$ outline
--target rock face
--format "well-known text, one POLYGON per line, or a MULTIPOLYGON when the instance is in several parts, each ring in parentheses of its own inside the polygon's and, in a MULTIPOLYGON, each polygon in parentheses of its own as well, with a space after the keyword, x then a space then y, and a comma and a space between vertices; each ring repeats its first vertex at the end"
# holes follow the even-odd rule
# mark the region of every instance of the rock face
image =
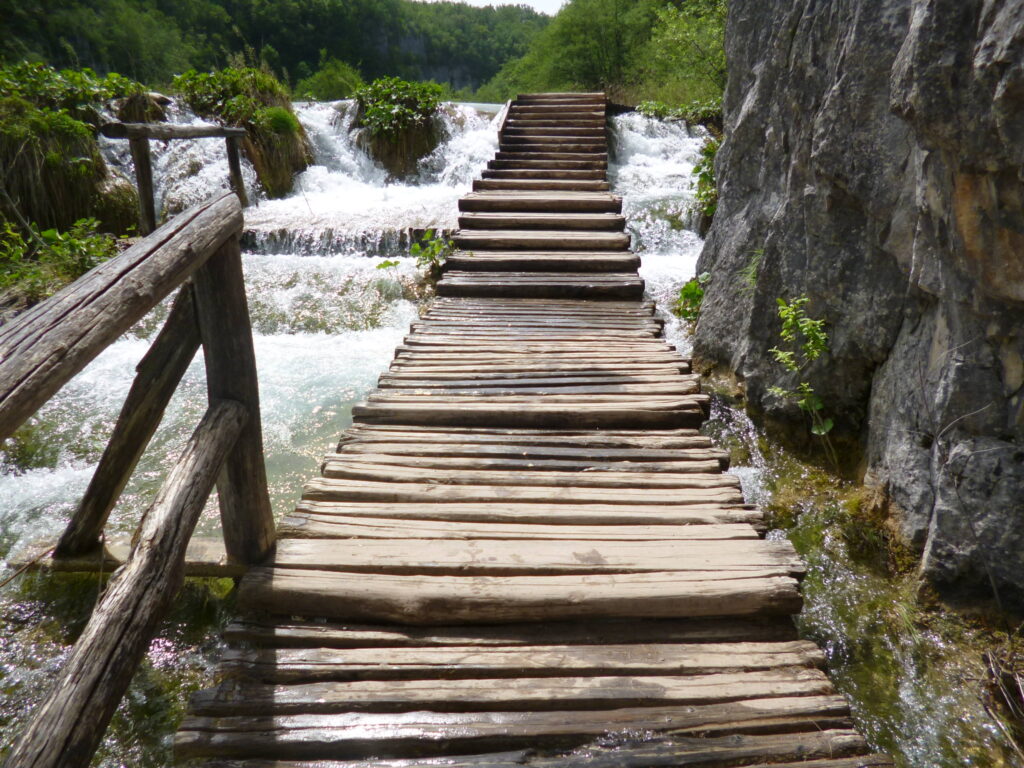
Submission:
POLYGON ((1024 0, 731 0, 726 40, 730 81, 725 97, 726 138, 716 162, 721 201, 697 270, 712 272, 697 330, 695 353, 708 365, 730 369, 744 385, 751 409, 792 436, 807 433, 805 415, 767 390, 771 385, 794 386, 767 351, 778 343, 777 297, 809 296, 808 314, 828 320, 832 350, 805 373, 837 422, 836 440, 848 461, 858 462, 867 483, 883 487, 897 508, 899 529, 922 553, 922 568, 933 581, 953 592, 990 594, 993 580, 1005 605, 1024 606, 1024 0))

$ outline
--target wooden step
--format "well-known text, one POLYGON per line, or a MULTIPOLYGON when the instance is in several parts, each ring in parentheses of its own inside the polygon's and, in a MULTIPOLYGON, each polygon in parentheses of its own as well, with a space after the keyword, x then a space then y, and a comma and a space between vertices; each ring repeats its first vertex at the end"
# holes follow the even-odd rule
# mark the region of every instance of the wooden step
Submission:
POLYGON ((543 191, 506 192, 472 193, 463 197, 459 202, 459 210, 466 212, 497 211, 508 212, 611 213, 620 214, 622 207, 622 199, 608 194, 598 193, 565 192, 557 194, 543 191))
POLYGON ((601 126, 592 127, 588 126, 540 126, 524 125, 516 121, 516 125, 507 124, 502 133, 502 138, 506 140, 515 137, 591 137, 605 139, 605 128, 601 126))
MULTIPOLYGON (((528 621, 564 620, 572 617, 667 618, 790 614, 799 611, 801 603, 796 580, 788 576, 725 571, 717 575, 685 572, 568 576, 474 576, 468 577, 378 574, 371 579, 364 574, 262 567, 250 569, 239 587, 238 604, 242 611, 349 620, 394 622, 418 625, 461 623, 480 624, 528 621)), ((724 652, 729 658, 714 663, 749 667, 754 662, 737 648, 724 652)), ((466 658, 455 669, 449 657, 447 674, 478 675, 466 658)), ((334 673, 321 666, 316 673, 320 679, 346 673, 343 668, 334 673)), ((277 657, 273 670, 279 676, 286 673, 285 660, 277 657)), ((558 670, 571 669, 571 658, 560 655, 558 670)), ((788 664, 807 664, 807 658, 793 658, 788 664)), ((300 672, 301 678, 309 681, 312 670, 300 672)), ((403 674, 423 674, 406 666, 403 674)), ((538 666, 536 654, 531 654, 533 670, 538 666)), ((394 664, 393 650, 385 663, 394 664)), ((821 655, 817 648, 803 652, 821 655)), ((349 656, 344 663, 350 666, 354 663, 349 656)))
POLYGON ((536 127, 559 127, 563 128, 572 127, 599 128, 604 129, 607 121, 603 117, 581 118, 564 117, 560 118, 531 116, 527 117, 510 118, 505 124, 505 128, 536 127))
POLYGON ((551 141, 543 142, 536 142, 531 139, 525 140, 514 139, 510 141, 500 140, 499 147, 501 151, 526 152, 547 152, 558 151, 576 153, 586 152, 605 153, 607 149, 607 142, 603 141, 572 139, 555 137, 551 141))
POLYGON ((488 162, 488 168, 494 170, 531 169, 589 170, 598 170, 606 172, 607 166, 606 162, 595 161, 573 160, 564 161, 558 160, 492 160, 488 162))
POLYGON ((598 232, 498 230, 459 230, 453 237, 458 248, 465 250, 587 250, 620 252, 629 248, 630 238, 629 234, 618 232, 598 232))
POLYGON ((557 134, 531 133, 527 135, 508 134, 503 133, 500 140, 500 145, 503 149, 507 147, 522 148, 521 151, 528 151, 527 148, 558 146, 568 152, 571 146, 575 152, 579 148, 591 148, 606 151, 607 141, 603 135, 594 137, 584 134, 557 134))
MULTIPOLYGON (((501 297, 510 296, 526 298, 538 298, 566 296, 589 300, 618 299, 643 296, 644 282, 637 277, 613 282, 600 282, 593 279, 597 273, 585 273, 568 278, 561 273, 551 273, 547 279, 525 280, 520 276, 524 273, 464 273, 447 276, 437 285, 438 296, 501 297)), ((546 273, 534 273, 541 276, 546 273)))
POLYGON ((606 191, 610 189, 610 185, 607 181, 581 180, 531 179, 476 179, 473 183, 473 191, 506 190, 575 191, 606 191))
POLYGON ((608 157, 607 152, 598 151, 586 152, 561 152, 557 151, 535 152, 498 151, 495 155, 495 160, 579 160, 600 162, 607 166, 608 157))
POLYGON ((622 232, 625 228, 625 219, 621 214, 598 213, 495 212, 468 212, 460 215, 458 221, 461 230, 536 230, 549 231, 557 229, 587 231, 611 231, 622 232))
POLYGON ((611 254, 603 252, 568 252, 548 251, 524 253, 495 251, 472 252, 458 251, 447 259, 446 265, 449 270, 478 272, 503 271, 511 272, 524 271, 563 272, 633 272, 640 266, 640 258, 631 253, 611 254))
POLYGON ((603 169, 532 169, 489 169, 482 171, 482 178, 487 179, 553 179, 576 180, 603 180, 607 176, 603 169))

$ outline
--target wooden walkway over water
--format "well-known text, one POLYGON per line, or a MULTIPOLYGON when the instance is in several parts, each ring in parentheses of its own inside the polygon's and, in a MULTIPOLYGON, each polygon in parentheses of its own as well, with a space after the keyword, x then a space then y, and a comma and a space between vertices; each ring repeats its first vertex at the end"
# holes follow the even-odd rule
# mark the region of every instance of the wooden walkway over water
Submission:
POLYGON ((892 765, 870 752, 851 724, 849 709, 822 672, 822 651, 796 636, 791 615, 801 609, 798 582, 804 566, 788 542, 762 539, 760 511, 743 503, 738 479, 726 473, 728 457, 697 431, 709 406, 689 365, 664 338, 630 252, 619 200, 608 193, 604 96, 550 94, 519 98, 511 107, 496 158, 461 205, 459 249, 438 286, 439 297, 405 340, 376 392, 353 412, 354 421, 279 531, 276 555, 244 577, 217 688, 197 694, 176 738, 177 755, 224 768, 441 765, 455 768, 797 765, 830 768, 892 765))

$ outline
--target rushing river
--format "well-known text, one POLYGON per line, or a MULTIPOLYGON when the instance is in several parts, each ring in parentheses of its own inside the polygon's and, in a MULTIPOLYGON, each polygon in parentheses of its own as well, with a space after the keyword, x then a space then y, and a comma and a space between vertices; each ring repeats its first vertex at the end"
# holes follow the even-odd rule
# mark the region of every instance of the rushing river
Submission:
MULTIPOLYGON (((292 509, 305 480, 315 475, 320 458, 349 424, 351 408, 371 390, 415 316, 424 290, 406 247, 410 230, 456 227, 457 199, 466 192, 497 148, 498 105, 448 105, 442 117, 447 140, 423 163, 417 180, 393 184, 350 140, 351 110, 343 103, 298 105, 298 115, 315 149, 316 163, 299 176, 294 194, 272 202, 260 197, 251 166, 243 169, 254 205, 246 211, 244 269, 253 324, 271 498, 278 517, 292 509), (397 267, 377 269, 383 259, 398 261, 397 267)), ((0 479, 0 560, 18 560, 41 541, 54 541, 88 482, 141 359, 166 310, 165 305, 110 347, 43 408, 15 444, 8 444, 0 479)), ((703 137, 681 125, 625 114, 613 119, 614 149, 610 171, 614 191, 622 196, 650 295, 665 307, 692 274, 703 241, 690 229, 691 174, 703 137)), ((111 727, 96 764, 107 766, 161 766, 169 763, 170 740, 188 692, 209 683, 209 663, 218 651, 217 632, 231 612, 231 581, 191 581, 149 653, 111 727)), ((70 643, 87 619, 99 589, 97 577, 42 575, 20 577, 0 587, 0 757, 64 660, 70 643)), ((879 743, 904 751, 907 766, 989 765, 976 759, 933 761, 929 753, 939 735, 963 720, 958 739, 994 738, 969 702, 952 695, 952 683, 939 684, 943 707, 922 699, 925 677, 901 666, 908 676, 886 711, 873 711, 856 674, 842 653, 843 623, 833 614, 851 592, 842 583, 849 575, 845 562, 812 551, 807 630, 825 643, 836 663, 843 689, 854 696, 857 713, 879 743), (898 730, 917 727, 925 735, 899 740, 898 730), (841 596, 831 598, 819 584, 831 584, 841 596)), ((202 357, 193 364, 107 527, 107 536, 129 535, 206 406, 202 357)), ((179 210, 227 187, 227 165, 222 142, 207 139, 154 148, 158 209, 179 210)), ((751 495, 762 493, 770 468, 756 450, 739 470, 751 495)), ((722 410, 713 427, 728 438, 741 441, 753 429, 735 413, 722 410)), ((666 332, 684 353, 691 347, 686 327, 669 316, 666 332)), ((199 523, 198 535, 219 535, 216 508, 212 500, 199 523)), ((112 164, 130 167, 124 143, 108 142, 103 148, 112 164)), ((0 582, 13 573, 0 567, 0 582)))

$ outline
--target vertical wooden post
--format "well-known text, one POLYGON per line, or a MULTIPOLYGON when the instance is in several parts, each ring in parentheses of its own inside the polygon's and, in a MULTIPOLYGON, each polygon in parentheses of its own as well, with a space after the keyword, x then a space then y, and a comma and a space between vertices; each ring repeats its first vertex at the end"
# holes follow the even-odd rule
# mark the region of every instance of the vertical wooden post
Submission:
POLYGON ((186 283, 176 298, 164 326, 137 367, 137 375, 123 406, 107 446, 84 496, 60 540, 55 553, 56 557, 70 557, 87 553, 98 545, 100 535, 110 513, 160 422, 166 408, 200 343, 191 286, 186 283))
POLYGON ((193 276, 197 312, 206 366, 210 402, 228 398, 243 403, 249 410, 249 420, 238 442, 225 463, 223 472, 217 483, 226 551, 231 561, 246 564, 258 563, 267 555, 274 543, 275 526, 268 494, 263 450, 257 375, 251 329, 244 286, 238 237, 233 235, 193 276))
POLYGON ((230 176, 232 186, 240 201, 243 207, 248 206, 248 202, 241 170, 239 143, 238 137, 232 136, 226 137, 226 145, 230 176))
POLYGON ((137 179, 140 201, 140 234, 144 236, 151 234, 156 228, 156 220, 152 166, 149 148, 149 140, 145 138, 130 138, 129 142, 137 179))

